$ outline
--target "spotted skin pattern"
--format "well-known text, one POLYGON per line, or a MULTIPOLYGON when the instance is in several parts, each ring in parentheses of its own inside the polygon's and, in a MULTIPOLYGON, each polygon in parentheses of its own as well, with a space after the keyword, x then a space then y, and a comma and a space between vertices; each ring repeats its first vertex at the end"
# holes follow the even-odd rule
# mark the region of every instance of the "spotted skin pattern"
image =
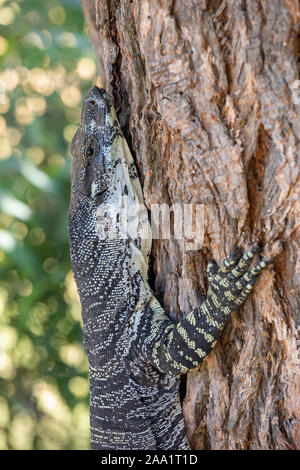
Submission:
POLYGON ((260 250, 257 246, 241 256, 238 248, 220 267, 212 260, 208 266, 209 287, 206 299, 184 319, 176 324, 170 320, 150 289, 147 278, 149 257, 151 246, 151 230, 140 184, 134 162, 117 120, 115 111, 105 90, 93 87, 83 104, 80 125, 72 141, 71 152, 73 156, 71 178, 72 185, 69 218, 69 235, 72 266, 82 306, 83 330, 83 341, 89 361, 90 389, 90 415, 91 445, 93 449, 168 449, 179 450, 190 449, 185 433, 179 394, 180 375, 195 367, 210 353, 227 322, 250 293, 257 278, 269 261, 261 261, 254 267, 250 267, 253 257, 260 250), (139 204, 140 209, 136 237, 123 236, 120 214, 120 196, 126 196, 129 206, 139 204), (112 207, 117 215, 114 219, 111 215, 112 207))

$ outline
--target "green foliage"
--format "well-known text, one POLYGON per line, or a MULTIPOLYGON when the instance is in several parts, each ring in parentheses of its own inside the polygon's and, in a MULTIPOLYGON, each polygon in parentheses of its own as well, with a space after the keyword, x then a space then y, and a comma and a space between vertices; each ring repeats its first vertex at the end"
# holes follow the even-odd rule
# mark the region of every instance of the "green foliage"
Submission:
POLYGON ((0 173, 1 177, 0 210, 0 449, 89 449, 88 394, 88 365, 81 341, 80 307, 70 265, 67 226, 70 185, 70 168, 69 145, 79 120, 81 99, 95 82, 96 70, 79 0, 49 0, 45 2, 34 0, 12 1, 0 0, 0 173))

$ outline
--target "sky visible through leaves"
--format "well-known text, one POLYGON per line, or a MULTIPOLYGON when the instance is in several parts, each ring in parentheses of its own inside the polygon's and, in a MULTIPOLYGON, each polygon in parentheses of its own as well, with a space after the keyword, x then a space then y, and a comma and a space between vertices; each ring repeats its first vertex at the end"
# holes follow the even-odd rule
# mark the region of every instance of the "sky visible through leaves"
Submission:
POLYGON ((70 159, 69 145, 79 121, 81 101, 90 87, 96 83, 97 70, 79 0, 16 1, 0 0, 0 259, 0 449, 89 449, 88 380, 88 364, 81 340, 81 319, 79 303, 70 264, 67 226, 70 183, 70 159))

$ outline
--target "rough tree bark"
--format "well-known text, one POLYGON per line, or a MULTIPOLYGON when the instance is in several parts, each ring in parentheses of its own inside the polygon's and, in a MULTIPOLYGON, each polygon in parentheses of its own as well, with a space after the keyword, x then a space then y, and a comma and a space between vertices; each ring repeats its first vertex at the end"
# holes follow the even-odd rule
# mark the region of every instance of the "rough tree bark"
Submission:
POLYGON ((247 247, 254 241, 265 243, 276 256, 274 268, 263 273, 252 296, 226 328, 215 349, 202 365, 188 374, 183 408, 188 435, 193 449, 300 449, 299 420, 299 362, 296 337, 299 307, 300 267, 299 253, 300 237, 299 166, 300 154, 299 83, 300 10, 298 0, 212 0, 82 0, 92 39, 99 60, 101 81, 112 94, 122 127, 134 153, 142 179, 146 204, 204 203, 204 243, 200 251, 186 251, 178 239, 154 241, 153 250, 156 294, 175 321, 196 306, 207 286, 206 265, 211 255, 219 262, 230 253, 235 243, 247 247))

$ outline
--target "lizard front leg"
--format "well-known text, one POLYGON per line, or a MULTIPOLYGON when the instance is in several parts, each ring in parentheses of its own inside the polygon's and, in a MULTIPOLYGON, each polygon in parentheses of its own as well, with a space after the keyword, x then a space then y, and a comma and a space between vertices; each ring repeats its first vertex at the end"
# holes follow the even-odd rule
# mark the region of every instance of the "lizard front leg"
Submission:
POLYGON ((187 317, 177 324, 168 321, 155 301, 152 315, 148 316, 149 329, 146 343, 143 347, 145 356, 150 362, 162 372, 176 375, 184 373, 198 365, 211 352, 227 322, 243 303, 252 290, 260 274, 273 260, 262 260, 253 267, 249 267, 255 255, 262 249, 257 245, 240 257, 240 249, 235 249, 231 256, 224 261, 220 268, 213 260, 208 266, 209 287, 206 299, 200 306, 192 311, 187 317))

